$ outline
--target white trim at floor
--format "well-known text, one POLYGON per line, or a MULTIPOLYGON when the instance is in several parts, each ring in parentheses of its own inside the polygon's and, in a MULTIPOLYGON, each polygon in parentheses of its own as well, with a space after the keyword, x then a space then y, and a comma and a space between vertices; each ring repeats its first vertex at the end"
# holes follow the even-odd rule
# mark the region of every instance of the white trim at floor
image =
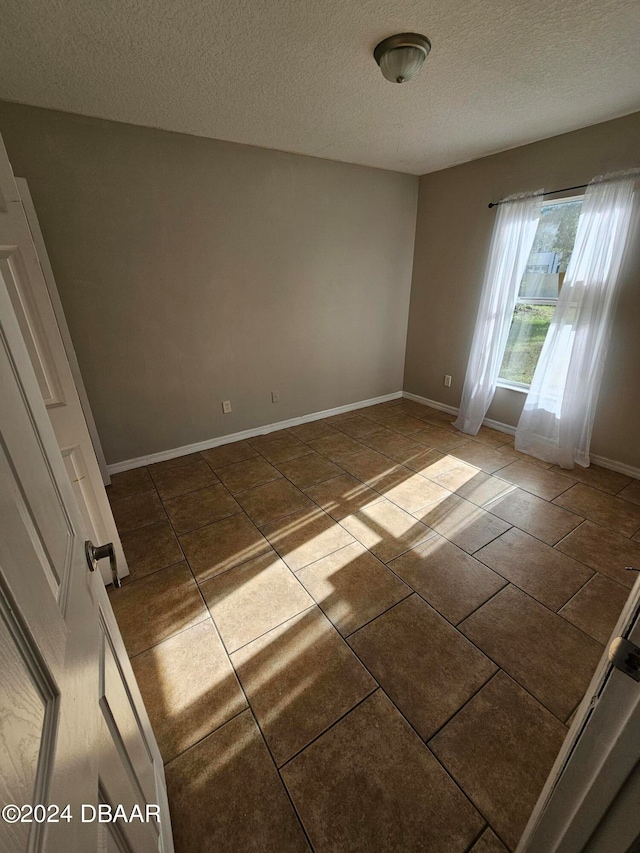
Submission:
POLYGON ((261 426, 168 450, 111 464, 107 466, 109 474, 113 474, 154 463, 164 461, 226 444, 333 416, 339 414, 402 398, 403 392, 397 391, 389 394, 313 413, 292 418, 279 422, 261 426))
MULTIPOLYGON (((592 454, 590 457, 592 462, 602 467, 628 476, 636 479, 640 479, 640 468, 634 467, 621 462, 604 457, 592 454)), ((425 398, 405 391, 402 396, 407 399, 432 408, 457 415, 459 410, 458 408, 425 398)), ((516 428, 510 425, 490 419, 485 418, 482 424, 509 435, 515 435, 516 428)))

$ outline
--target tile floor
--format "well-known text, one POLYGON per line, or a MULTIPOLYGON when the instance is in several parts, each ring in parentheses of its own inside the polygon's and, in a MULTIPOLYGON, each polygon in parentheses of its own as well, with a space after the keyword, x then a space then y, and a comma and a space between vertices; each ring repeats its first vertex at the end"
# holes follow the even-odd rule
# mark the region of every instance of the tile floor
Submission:
POLYGON ((568 473, 514 451, 510 437, 483 427, 474 440, 455 431, 449 415, 411 402, 398 400, 115 475, 108 491, 132 575, 110 597, 165 760, 177 853, 399 851, 498 853, 515 847, 632 584, 626 565, 640 565, 640 492, 636 481, 597 467, 568 473))

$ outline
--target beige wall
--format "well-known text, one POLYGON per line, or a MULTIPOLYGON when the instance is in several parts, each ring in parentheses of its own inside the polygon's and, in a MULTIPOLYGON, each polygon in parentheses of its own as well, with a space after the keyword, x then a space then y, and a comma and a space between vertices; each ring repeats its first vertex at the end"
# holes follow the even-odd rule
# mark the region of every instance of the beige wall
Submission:
MULTIPOLYGON (((595 175, 640 165, 640 112, 625 117, 423 176, 420 180, 418 215, 404 385, 404 390, 453 406, 459 406, 495 214, 486 205, 515 192, 543 187, 552 189, 586 183, 595 175), (445 373, 453 377, 451 389, 442 386, 445 373)), ((621 293, 601 391, 592 442, 592 453, 640 468, 640 243, 636 226, 620 284, 621 293)), ((498 388, 487 417, 515 426, 525 399, 522 393, 498 388)))
POLYGON ((0 102, 0 127, 15 173, 28 180, 107 459, 110 463, 401 390, 402 383, 415 227, 418 179, 405 175, 0 102), (232 400, 233 414, 222 416, 221 400, 232 400), (271 390, 279 391, 281 403, 271 404, 271 390))

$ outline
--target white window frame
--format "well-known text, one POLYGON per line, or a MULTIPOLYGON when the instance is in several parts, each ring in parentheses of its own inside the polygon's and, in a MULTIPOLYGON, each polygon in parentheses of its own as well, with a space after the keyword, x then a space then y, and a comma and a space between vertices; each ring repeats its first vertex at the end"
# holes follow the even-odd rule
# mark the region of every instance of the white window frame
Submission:
MULTIPOLYGON (((498 377, 496 386, 521 393, 527 394, 530 388, 530 384, 505 379, 498 377)), ((522 298, 518 296, 516 300, 516 307, 518 304, 545 305, 552 305, 557 306, 557 299, 541 298, 522 298)), ((542 207, 563 204, 584 200, 584 194, 570 196, 564 196, 544 203, 542 207)))

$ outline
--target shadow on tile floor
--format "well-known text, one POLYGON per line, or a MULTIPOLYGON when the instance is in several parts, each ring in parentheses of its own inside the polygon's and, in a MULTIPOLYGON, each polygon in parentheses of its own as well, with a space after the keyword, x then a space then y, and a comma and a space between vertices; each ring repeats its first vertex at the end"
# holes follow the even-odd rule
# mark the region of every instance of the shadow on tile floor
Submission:
POLYGON ((631 586, 623 565, 640 559, 640 511, 630 478, 594 468, 572 475, 514 452, 510 437, 484 427, 474 439, 456 432, 450 415, 407 401, 394 401, 115 475, 109 493, 132 574, 121 590, 109 593, 165 762, 177 853, 221 851, 427 851, 459 853, 514 849, 631 586), (608 554, 590 547, 600 530, 611 546, 608 554))

